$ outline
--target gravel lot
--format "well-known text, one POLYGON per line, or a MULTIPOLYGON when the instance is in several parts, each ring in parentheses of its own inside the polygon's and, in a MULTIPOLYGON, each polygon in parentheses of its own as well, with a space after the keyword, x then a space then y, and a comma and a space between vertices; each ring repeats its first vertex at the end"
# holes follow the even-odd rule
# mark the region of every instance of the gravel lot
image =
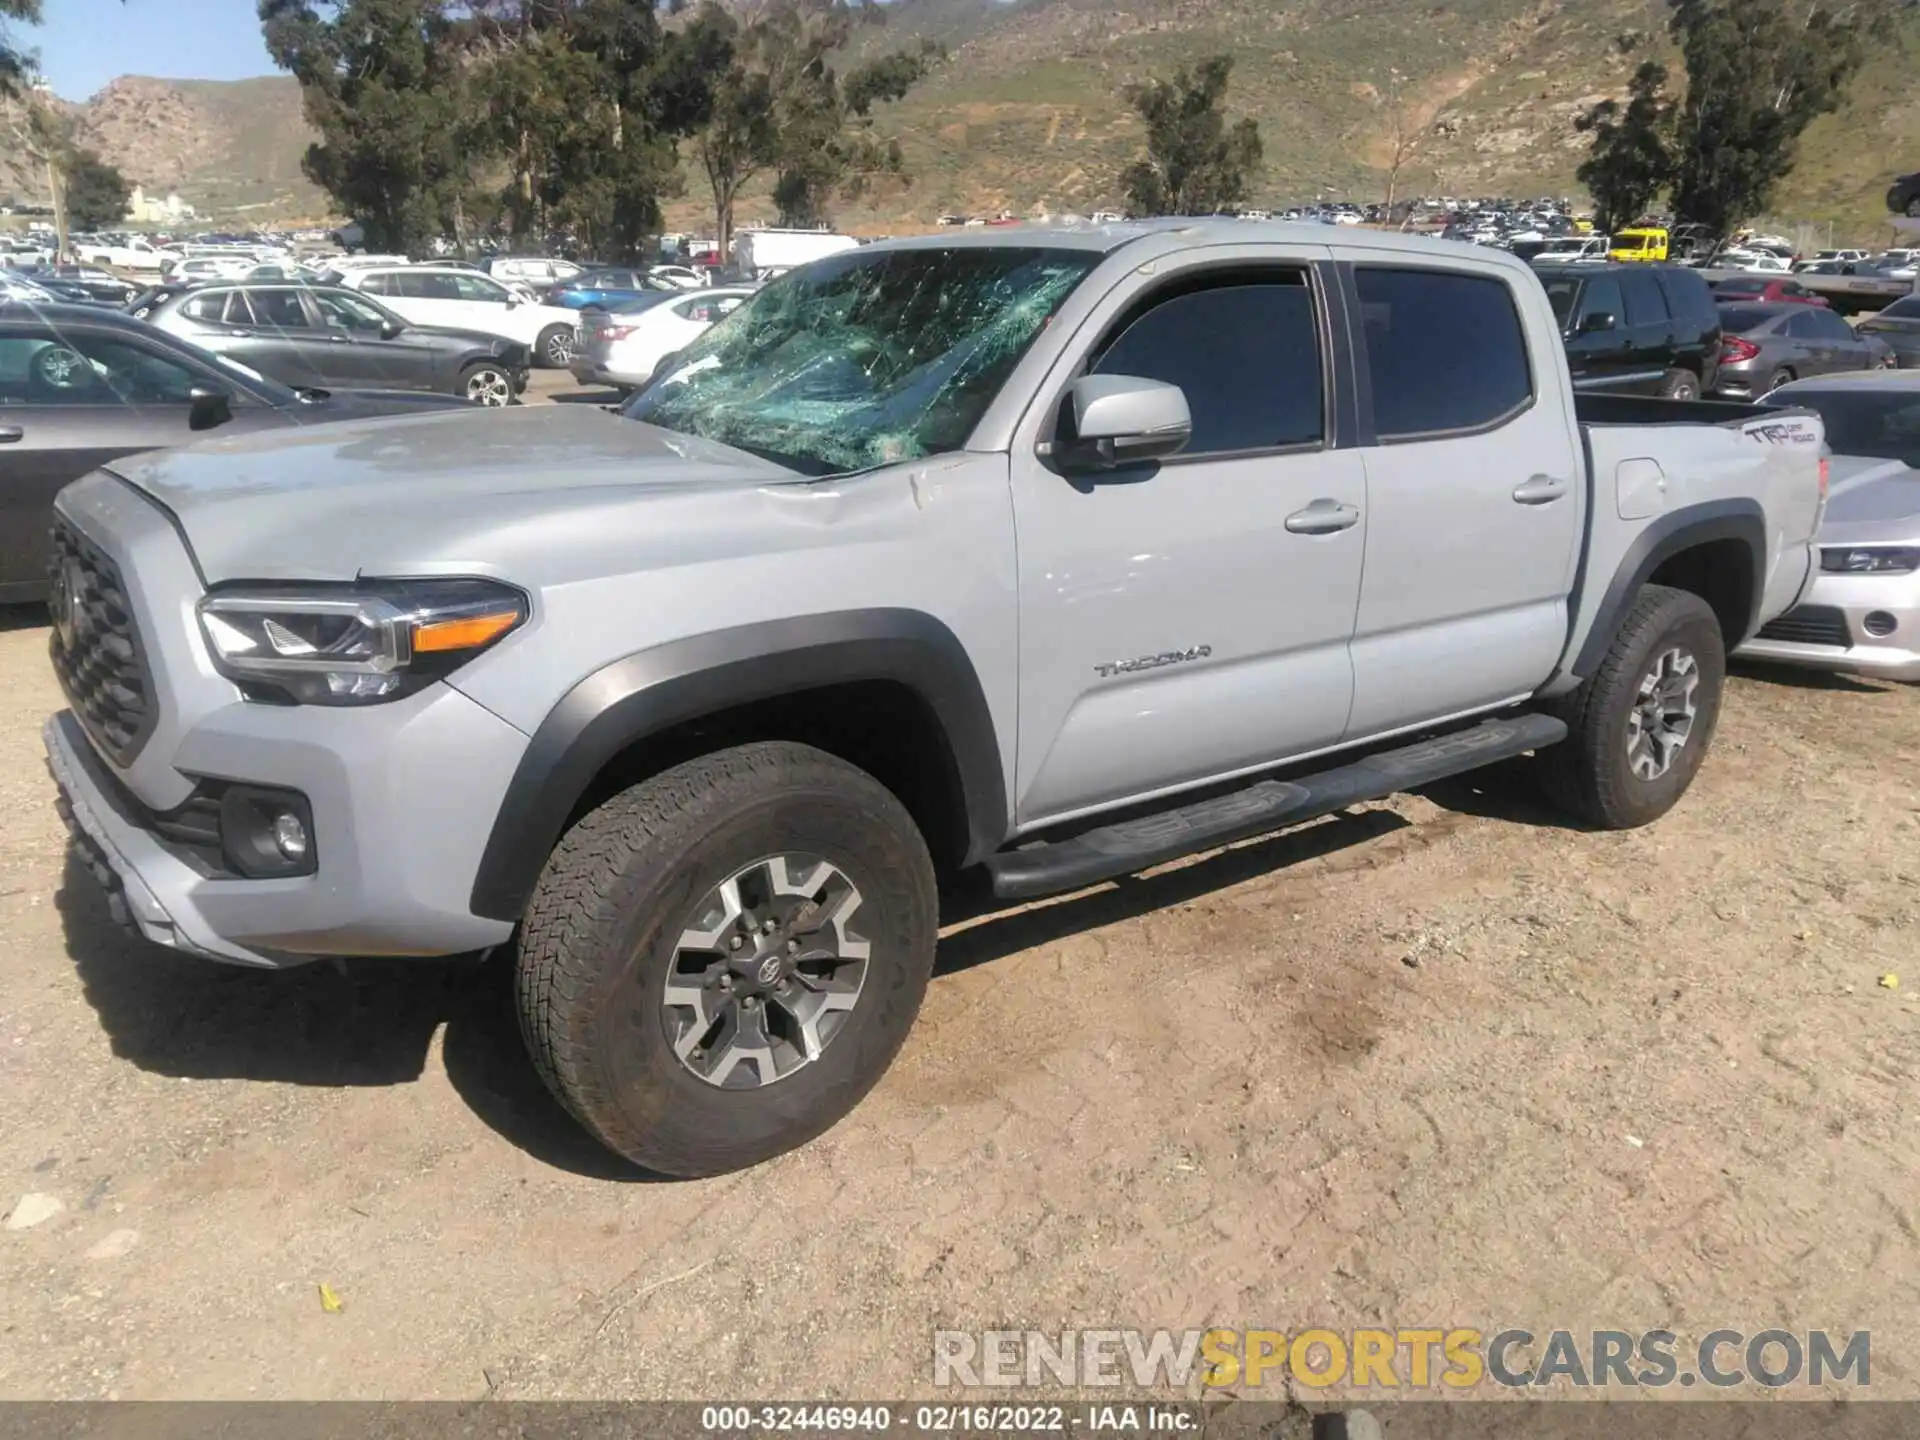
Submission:
POLYGON ((0 1231, 0 1397, 892 1397, 930 1393, 933 1327, 1440 1325, 1873 1330, 1875 1397, 1920 1397, 1913 1081, 1920 1054, 1919 689, 1742 670, 1701 783, 1664 823, 1629 835, 1582 834, 1553 822, 1514 770, 1469 779, 1048 905, 954 920, 922 1020, 892 1074, 849 1122, 797 1155, 716 1182, 650 1183, 601 1154, 546 1098, 522 1057, 496 973, 450 964, 359 964, 270 975, 219 968, 141 945, 112 928, 85 872, 67 869, 38 730, 58 702, 40 614, 0 611, 0 1207, 60 1208, 38 1224, 0 1231))

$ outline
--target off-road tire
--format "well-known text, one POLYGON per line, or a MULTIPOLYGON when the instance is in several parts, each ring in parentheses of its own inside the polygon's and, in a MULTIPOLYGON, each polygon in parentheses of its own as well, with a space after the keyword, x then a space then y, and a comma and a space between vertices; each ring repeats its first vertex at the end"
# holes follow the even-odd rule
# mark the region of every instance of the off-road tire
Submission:
POLYGON ((1598 668, 1579 688, 1549 708, 1569 724, 1568 739, 1541 752, 1539 771, 1549 800, 1575 818, 1599 829, 1626 829, 1648 824, 1670 810, 1686 791, 1705 756, 1717 724, 1725 680, 1725 645, 1713 610, 1696 594, 1649 584, 1641 590, 1598 668), (1677 648, 1691 655, 1698 669, 1694 720, 1686 740, 1664 775, 1648 780, 1634 773, 1629 758, 1630 722, 1643 680, 1664 655, 1677 648))
POLYGON ((1661 394, 1664 399, 1679 401, 1696 401, 1700 399, 1701 387, 1699 378, 1690 371, 1678 368, 1668 370, 1662 384, 1661 394))
POLYGON ((911 817, 895 796, 864 771, 816 749, 791 743, 755 743, 688 761, 612 797, 566 832, 543 869, 519 934, 515 982, 522 1032, 537 1071, 562 1104, 609 1149, 656 1172, 685 1177, 716 1175, 756 1164, 811 1140, 849 1113, 886 1071, 914 1021, 931 972, 937 933, 937 889, 927 846, 911 817), (860 931, 872 948, 859 998, 819 1057, 759 1089, 724 1089, 698 1078, 677 1058, 662 1021, 662 998, 677 946, 701 898, 741 866, 786 851, 818 855, 841 869, 861 890, 860 931))

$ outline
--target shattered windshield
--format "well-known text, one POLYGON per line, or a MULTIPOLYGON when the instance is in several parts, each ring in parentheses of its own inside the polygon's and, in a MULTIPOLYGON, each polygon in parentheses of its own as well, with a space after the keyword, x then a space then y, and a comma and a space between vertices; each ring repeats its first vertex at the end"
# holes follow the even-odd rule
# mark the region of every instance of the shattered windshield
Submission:
POLYGON ((625 410, 630 418, 743 449, 809 475, 831 475, 959 449, 1014 365, 1077 283, 1103 258, 1096 252, 1033 247, 957 247, 861 253, 857 251, 813 263, 770 284, 728 318, 696 339, 625 410))

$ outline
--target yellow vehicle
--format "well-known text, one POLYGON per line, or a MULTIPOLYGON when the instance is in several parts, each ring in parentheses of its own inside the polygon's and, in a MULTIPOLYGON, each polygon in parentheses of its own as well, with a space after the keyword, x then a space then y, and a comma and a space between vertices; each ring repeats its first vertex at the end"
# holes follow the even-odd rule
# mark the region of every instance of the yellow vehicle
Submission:
POLYGON ((1668 260, 1669 250, 1669 231, 1662 227, 1625 228, 1614 233, 1608 257, 1612 262, 1655 262, 1668 260))

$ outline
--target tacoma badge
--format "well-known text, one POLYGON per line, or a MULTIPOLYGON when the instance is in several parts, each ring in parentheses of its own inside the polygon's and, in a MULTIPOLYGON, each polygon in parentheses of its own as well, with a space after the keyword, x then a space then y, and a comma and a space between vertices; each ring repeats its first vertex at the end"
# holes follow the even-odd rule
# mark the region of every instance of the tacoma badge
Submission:
POLYGON ((1104 678, 1119 674, 1128 674, 1204 658, 1211 656, 1211 647, 1206 644, 1181 650, 1166 652, 1123 661, 1095 665, 1096 674, 1104 678))

